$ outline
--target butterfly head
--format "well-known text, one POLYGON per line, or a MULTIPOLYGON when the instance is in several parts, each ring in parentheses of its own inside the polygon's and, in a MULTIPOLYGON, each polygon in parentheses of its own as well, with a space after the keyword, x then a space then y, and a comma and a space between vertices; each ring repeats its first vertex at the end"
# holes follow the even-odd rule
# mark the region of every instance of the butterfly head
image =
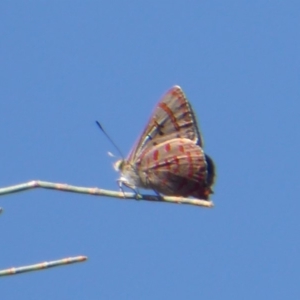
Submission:
POLYGON ((137 171, 132 164, 125 160, 119 160, 114 163, 114 168, 115 170, 120 172, 121 174, 120 178, 118 180, 120 188, 123 184, 128 187, 134 190, 135 190, 137 186, 140 186, 140 180, 139 175, 137 171))

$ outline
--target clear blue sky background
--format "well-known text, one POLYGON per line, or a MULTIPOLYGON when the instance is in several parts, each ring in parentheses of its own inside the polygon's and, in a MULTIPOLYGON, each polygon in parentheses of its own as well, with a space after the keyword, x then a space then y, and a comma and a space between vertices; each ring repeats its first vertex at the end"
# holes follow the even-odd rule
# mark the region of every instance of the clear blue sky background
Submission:
POLYGON ((1 197, 0 206, 6 210, 0 217, 0 269, 81 254, 90 257, 87 263, 0 279, 0 299, 150 299, 300 299, 299 175, 300 45, 300 3, 296 1, 120 1, 0 1, 0 134, 2 138, 0 152, 1 186, 5 187, 35 179, 116 190, 118 174, 112 169, 112 158, 107 156, 107 151, 117 152, 93 123, 96 119, 101 121, 124 153, 128 152, 142 130, 161 95, 174 84, 181 85, 194 107, 205 141, 205 150, 216 162, 218 174, 214 197, 215 209, 206 209, 189 206, 130 201, 43 190, 37 190, 1 197))

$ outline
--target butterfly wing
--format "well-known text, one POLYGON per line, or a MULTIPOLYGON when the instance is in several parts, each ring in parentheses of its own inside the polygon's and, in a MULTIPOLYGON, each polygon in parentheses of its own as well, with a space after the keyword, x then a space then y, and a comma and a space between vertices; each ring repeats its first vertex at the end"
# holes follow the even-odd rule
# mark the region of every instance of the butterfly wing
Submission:
POLYGON ((211 186, 213 182, 210 176, 214 176, 211 171, 208 175, 207 161, 206 156, 201 147, 200 147, 190 140, 179 138, 164 142, 152 148, 145 150, 141 155, 136 162, 139 172, 139 176, 145 188, 151 188, 160 193, 167 195, 183 196, 186 197, 191 196, 203 199, 208 199, 208 197, 211 192, 211 186))
POLYGON ((141 136, 134 147, 131 151, 127 160, 130 162, 134 162, 141 153, 147 149, 169 140, 176 138, 185 138, 202 147, 202 140, 194 113, 185 95, 179 86, 174 86, 165 94, 157 105, 148 123, 141 136))

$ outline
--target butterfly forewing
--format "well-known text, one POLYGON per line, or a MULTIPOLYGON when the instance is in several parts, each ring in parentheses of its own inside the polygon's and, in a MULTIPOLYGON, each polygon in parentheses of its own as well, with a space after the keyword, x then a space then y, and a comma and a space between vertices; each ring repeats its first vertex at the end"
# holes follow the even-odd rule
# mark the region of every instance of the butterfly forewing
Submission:
POLYGON ((128 161, 134 161, 145 149, 150 148, 171 139, 178 138, 186 138, 191 140, 195 143, 202 147, 202 140, 192 108, 182 90, 179 86, 174 86, 165 94, 157 105, 147 125, 138 141, 129 156, 128 161))

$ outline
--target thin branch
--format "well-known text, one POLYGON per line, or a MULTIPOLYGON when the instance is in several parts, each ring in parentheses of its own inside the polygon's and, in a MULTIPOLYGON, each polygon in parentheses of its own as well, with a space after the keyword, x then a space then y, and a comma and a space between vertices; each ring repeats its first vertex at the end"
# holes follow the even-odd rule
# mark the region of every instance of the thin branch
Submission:
POLYGON ((89 188, 85 187, 73 186, 65 184, 48 182, 36 180, 29 182, 8 187, 0 188, 0 196, 13 193, 20 192, 36 188, 40 188, 51 189, 61 191, 79 193, 88 194, 96 196, 101 196, 112 197, 121 199, 134 200, 143 200, 157 202, 162 202, 180 204, 185 204, 205 207, 210 208, 214 206, 213 202, 208 200, 197 199, 180 197, 166 196, 161 197, 153 195, 138 195, 135 193, 124 193, 121 191, 115 191, 107 190, 96 188, 89 188))
POLYGON ((0 270, 0 276, 5 276, 18 274, 32 271, 36 271, 49 268, 54 267, 76 263, 83 262, 87 260, 87 256, 76 256, 78 257, 74 257, 64 258, 59 260, 46 262, 25 266, 15 268, 13 267, 8 269, 2 270, 0 270))

